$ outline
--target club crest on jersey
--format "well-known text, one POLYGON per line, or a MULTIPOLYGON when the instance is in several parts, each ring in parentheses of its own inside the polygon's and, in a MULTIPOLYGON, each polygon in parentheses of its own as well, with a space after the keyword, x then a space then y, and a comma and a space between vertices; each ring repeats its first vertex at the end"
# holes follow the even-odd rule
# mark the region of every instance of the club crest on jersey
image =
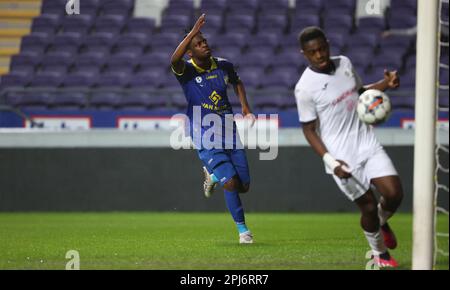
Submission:
POLYGON ((203 80, 201 76, 197 76, 199 77, 195 77, 197 78, 195 79, 198 84, 202 83, 203 80))

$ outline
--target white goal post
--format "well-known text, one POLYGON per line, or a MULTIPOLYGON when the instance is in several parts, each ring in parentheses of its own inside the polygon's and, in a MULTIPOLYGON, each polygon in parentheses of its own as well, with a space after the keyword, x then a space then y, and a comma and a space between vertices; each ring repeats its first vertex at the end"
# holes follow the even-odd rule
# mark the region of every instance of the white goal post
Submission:
POLYGON ((435 205, 435 157, 436 135, 436 104, 438 65, 438 48, 439 38, 438 34, 439 16, 439 0, 418 0, 417 52, 416 93, 416 122, 414 164, 413 235, 413 261, 412 266, 413 270, 431 270, 433 266, 435 229, 434 225, 435 205))

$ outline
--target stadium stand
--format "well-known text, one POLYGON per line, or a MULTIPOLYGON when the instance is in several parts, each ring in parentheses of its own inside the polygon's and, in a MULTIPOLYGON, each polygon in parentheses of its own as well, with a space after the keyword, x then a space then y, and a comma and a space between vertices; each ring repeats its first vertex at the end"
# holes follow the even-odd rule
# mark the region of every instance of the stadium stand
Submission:
MULTIPOLYGON (((153 19, 133 17, 134 0, 82 0, 82 15, 65 15, 66 0, 43 0, 40 14, 33 19, 30 33, 22 38, 19 52, 12 56, 9 69, 1 78, 0 88, 3 96, 0 101, 16 107, 38 107, 48 110, 71 109, 119 109, 148 110, 169 109, 175 112, 184 111, 183 102, 180 98, 181 89, 168 67, 170 55, 181 39, 185 29, 190 27, 200 13, 208 13, 208 24, 204 31, 217 56, 231 59, 249 90, 249 99, 257 109, 281 111, 295 108, 291 91, 306 66, 305 60, 298 54, 297 35, 302 28, 311 25, 319 25, 327 32, 334 54, 344 54, 350 57, 362 78, 367 82, 379 80, 384 68, 397 69, 403 78, 402 90, 391 93, 401 96, 395 99, 394 105, 407 110, 414 110, 415 36, 400 36, 382 37, 382 32, 388 29, 406 29, 414 26, 416 21, 415 6, 417 1, 393 1, 391 9, 387 10, 384 17, 355 19, 356 0, 323 1, 313 0, 296 0, 296 7, 290 7, 288 0, 265 1, 257 0, 214 0, 202 1, 199 9, 194 7, 194 0, 171 0, 163 13, 161 26, 157 27, 153 19), (31 88, 40 88, 38 93, 26 91, 31 88)), ((441 104, 448 107, 448 93, 441 97, 441 104)), ((448 51, 443 53, 448 65, 448 51)))

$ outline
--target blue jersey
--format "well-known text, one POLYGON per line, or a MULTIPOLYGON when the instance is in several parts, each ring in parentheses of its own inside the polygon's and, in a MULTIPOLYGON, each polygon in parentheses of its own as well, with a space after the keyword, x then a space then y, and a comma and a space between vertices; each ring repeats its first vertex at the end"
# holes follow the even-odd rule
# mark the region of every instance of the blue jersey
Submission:
POLYGON ((202 148, 194 134, 195 129, 200 131, 197 137, 201 138, 206 131, 213 125, 201 125, 201 119, 208 114, 214 114, 220 116, 222 123, 221 134, 216 134, 215 138, 221 138, 220 143, 224 146, 231 143, 225 141, 225 130, 232 130, 232 144, 236 145, 236 125, 231 121, 232 128, 226 126, 225 117, 233 114, 233 110, 228 98, 227 91, 228 84, 237 85, 240 79, 234 68, 233 64, 224 59, 218 58, 211 58, 211 69, 205 70, 198 66, 193 60, 185 61, 183 71, 180 75, 173 71, 181 85, 188 103, 187 115, 190 121, 190 134, 197 148, 202 148), (201 118, 194 118, 194 107, 197 107, 201 113, 201 118))

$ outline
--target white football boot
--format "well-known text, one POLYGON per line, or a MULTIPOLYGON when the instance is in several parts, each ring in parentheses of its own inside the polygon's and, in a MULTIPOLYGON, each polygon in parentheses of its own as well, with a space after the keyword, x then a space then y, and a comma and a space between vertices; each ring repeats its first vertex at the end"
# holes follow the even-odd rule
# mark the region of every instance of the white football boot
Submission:
POLYGON ((239 243, 242 244, 252 244, 253 242, 253 236, 251 232, 249 231, 242 233, 239 236, 239 243))
POLYGON ((213 194, 216 186, 218 184, 213 182, 209 173, 206 168, 207 167, 203 167, 204 177, 204 194, 206 198, 210 198, 213 194))

